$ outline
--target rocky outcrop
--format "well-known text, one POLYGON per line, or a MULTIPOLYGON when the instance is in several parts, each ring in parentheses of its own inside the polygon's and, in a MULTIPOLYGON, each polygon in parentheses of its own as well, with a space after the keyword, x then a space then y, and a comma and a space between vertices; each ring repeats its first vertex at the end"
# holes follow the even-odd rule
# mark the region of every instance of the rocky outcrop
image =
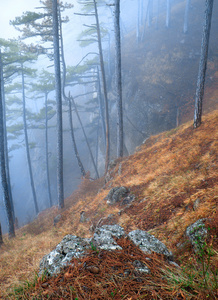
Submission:
MULTIPOLYGON (((93 237, 88 239, 70 235, 65 236, 63 240, 58 244, 56 248, 47 255, 44 256, 40 263, 39 275, 45 273, 52 276, 60 272, 62 268, 66 267, 71 262, 72 258, 78 258, 86 255, 86 250, 92 248, 110 251, 116 251, 122 249, 115 240, 123 237, 128 238, 144 252, 149 254, 154 252, 165 255, 167 259, 172 260, 172 252, 168 250, 166 246, 161 242, 153 236, 146 232, 141 230, 136 230, 126 234, 124 230, 121 226, 117 225, 104 225, 101 227, 96 229, 93 237)), ((149 269, 140 261, 136 261, 135 266, 136 270, 145 273, 149 273, 149 269)))
POLYGON ((201 250, 204 243, 208 233, 204 223, 205 219, 200 219, 186 228, 186 234, 189 239, 195 250, 196 251, 201 250))

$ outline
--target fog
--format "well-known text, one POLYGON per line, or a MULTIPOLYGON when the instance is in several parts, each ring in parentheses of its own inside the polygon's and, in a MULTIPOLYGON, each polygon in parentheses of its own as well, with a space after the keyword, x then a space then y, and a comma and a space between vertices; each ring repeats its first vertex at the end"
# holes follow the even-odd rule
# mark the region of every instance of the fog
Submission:
MULTIPOLYGON (((171 0, 170 15, 167 20, 167 0, 151 0, 152 8, 148 9, 149 0, 121 0, 121 33, 124 128, 124 155, 130 154, 151 135, 173 128, 188 120, 192 114, 200 53, 202 30, 204 15, 204 0, 193 0, 189 9, 188 24, 188 32, 184 33, 184 21, 186 0, 171 0)), ((65 93, 73 95, 100 177, 104 174, 106 148, 99 98, 103 93, 101 74, 97 75, 97 65, 100 70, 97 39, 96 33, 81 37, 81 32, 93 27, 96 17, 80 15, 84 12, 83 5, 74 0, 67 2, 75 6, 62 12, 62 18, 69 16, 69 22, 62 24, 62 32, 65 60, 67 68, 65 93), (95 43, 81 47, 84 39, 96 39, 95 43), (98 81, 100 81, 100 92, 98 88, 98 81), (94 58, 97 62, 93 63, 94 58)), ((26 151, 24 129, 12 131, 19 123, 23 128, 22 109, 22 93, 8 88, 15 83, 21 84, 21 72, 6 79, 6 65, 4 65, 4 54, 7 50, 0 40, 3 57, 6 112, 8 139, 10 177, 15 213, 19 226, 26 224, 36 217, 30 180, 26 151), (15 94, 18 100, 12 101, 15 94)), ((24 66, 36 69, 35 75, 31 78, 25 75, 25 86, 27 118, 27 129, 29 141, 31 163, 37 199, 40 211, 49 207, 48 187, 46 167, 45 104, 44 93, 31 88, 31 84, 38 84, 42 69, 54 74, 54 65, 51 54, 53 50, 49 49, 49 55, 39 55, 32 65, 28 61, 24 66)), ((110 161, 117 158, 116 150, 117 142, 116 134, 117 114, 114 67, 114 11, 113 0, 108 0, 98 7, 98 11, 102 34, 102 41, 109 106, 110 132, 110 161)), ((65 197, 70 196, 80 183, 82 175, 73 148, 70 128, 68 104, 63 97, 63 132, 64 154, 63 160, 64 190, 65 197)), ((47 92, 49 110, 51 114, 48 120, 48 163, 52 201, 52 205, 57 205, 57 141, 55 92, 53 88, 47 92)), ((21 1, 17 7, 17 1, 4 1, 0 21, 0 26, 5 29, 0 35, 2 39, 19 39, 22 34, 9 25, 9 21, 14 19, 26 11, 43 12, 37 8, 43 5, 36 1, 21 1)), ((73 107, 72 115, 75 139, 80 157, 86 172, 90 172, 90 180, 97 178, 79 119, 73 107)), ((212 86, 218 79, 214 76, 214 69, 217 63, 217 30, 218 4, 215 0, 212 23, 209 58, 210 62, 207 79, 208 86, 212 86)), ((7 223, 2 192, 0 187, 0 220, 3 232, 7 232, 7 223)), ((28 44, 52 48, 52 42, 42 43, 41 37, 31 38, 21 41, 28 44)))

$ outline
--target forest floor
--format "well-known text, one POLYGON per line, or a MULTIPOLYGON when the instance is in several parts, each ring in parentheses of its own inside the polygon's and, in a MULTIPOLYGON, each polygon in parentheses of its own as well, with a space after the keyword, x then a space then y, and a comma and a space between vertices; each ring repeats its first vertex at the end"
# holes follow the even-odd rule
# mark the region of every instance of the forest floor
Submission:
POLYGON ((114 167, 110 169, 108 175, 110 180, 105 184, 105 177, 95 181, 84 179, 78 189, 70 197, 65 200, 65 208, 60 210, 56 207, 41 212, 37 219, 16 231, 16 238, 8 240, 5 235, 0 255, 0 299, 142 299, 214 299, 218 296, 217 292, 218 258, 218 214, 217 181, 218 133, 217 129, 218 117, 218 110, 204 116, 202 125, 197 129, 193 129, 193 123, 189 122, 169 131, 150 137, 145 143, 138 147, 133 155, 115 161, 114 167), (89 229, 95 227, 101 219, 101 224, 119 224, 128 232, 139 229, 147 231, 163 242, 173 253, 176 261, 181 268, 171 266, 164 261, 163 257, 152 255, 152 260, 148 262, 151 273, 144 278, 122 278, 121 274, 124 270, 126 260, 133 259, 143 260, 143 253, 135 246, 124 240, 119 241, 123 248, 119 255, 115 252, 103 253, 104 259, 100 258, 98 251, 91 249, 88 257, 81 259, 81 262, 96 264, 100 266, 100 274, 91 273, 76 262, 74 267, 70 267, 57 277, 52 278, 38 277, 37 273, 40 261, 44 255, 49 253, 62 239, 67 234, 89 237, 94 234, 89 229), (207 245, 201 255, 195 253, 185 235, 186 227, 201 218, 207 218, 206 224, 208 231, 207 245), (118 204, 108 205, 105 199, 110 189, 117 186, 126 186, 135 196, 135 200, 130 206, 122 207, 118 204), (54 216, 61 215, 60 221, 54 227, 54 216), (85 211, 86 222, 80 222, 80 214, 85 211))

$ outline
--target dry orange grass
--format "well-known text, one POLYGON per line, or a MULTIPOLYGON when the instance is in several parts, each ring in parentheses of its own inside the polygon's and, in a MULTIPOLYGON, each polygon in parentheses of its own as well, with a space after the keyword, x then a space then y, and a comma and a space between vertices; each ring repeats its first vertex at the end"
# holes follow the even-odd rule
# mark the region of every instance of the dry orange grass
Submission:
MULTIPOLYGON (((59 212, 56 207, 42 212, 34 222, 16 231, 16 239, 9 240, 4 236, 4 244, 1 249, 0 258, 0 282, 2 299, 8 299, 6 291, 15 284, 27 279, 33 279, 42 257, 53 249, 66 234, 74 234, 86 237, 93 235, 89 230, 90 226, 95 226, 102 218, 102 224, 118 223, 128 231, 138 228, 148 230, 174 251, 177 259, 188 259, 190 249, 178 249, 177 245, 185 241, 184 233, 187 226, 201 218, 209 218, 210 227, 213 228, 212 237, 208 242, 218 252, 217 231, 218 225, 217 202, 217 183, 218 175, 217 168, 218 146, 218 134, 217 130, 218 112, 217 110, 203 118, 203 123, 199 128, 194 130, 190 122, 170 131, 151 137, 142 145, 138 148, 135 154, 117 161, 116 166, 110 170, 111 180, 105 184, 103 178, 92 182, 87 178, 82 182, 78 190, 73 193, 66 201, 65 209, 59 212), (127 186, 137 199, 128 207, 122 207, 118 205, 108 206, 105 199, 109 191, 113 187, 122 185, 127 186), (53 218, 60 213, 62 218, 55 228, 53 225, 53 218), (80 211, 85 211, 87 222, 80 223, 80 211), (110 214, 114 215, 112 219, 105 218, 110 214)), ((217 265, 217 258, 213 258, 213 264, 217 265)))

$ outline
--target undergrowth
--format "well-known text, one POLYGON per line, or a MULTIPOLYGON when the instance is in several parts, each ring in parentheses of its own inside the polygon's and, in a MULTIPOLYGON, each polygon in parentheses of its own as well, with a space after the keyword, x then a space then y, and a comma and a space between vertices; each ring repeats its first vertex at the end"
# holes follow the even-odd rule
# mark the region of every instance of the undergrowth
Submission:
POLYGON ((102 250, 96 251, 96 248, 92 246, 87 256, 80 259, 73 259, 70 265, 58 275, 52 278, 46 277, 44 273, 40 278, 36 276, 32 283, 27 281, 21 286, 15 287, 13 293, 9 295, 9 299, 94 299, 100 299, 104 300, 113 299, 179 299, 214 299, 218 296, 217 291, 218 287, 217 282, 218 271, 211 266, 211 257, 215 254, 210 246, 209 248, 206 243, 198 242, 199 251, 193 254, 190 258, 188 262, 181 267, 177 265, 173 265, 164 260, 164 257, 156 254, 145 254, 129 240, 122 238, 116 242, 123 248, 119 251, 108 251, 102 250), (136 260, 144 263, 150 270, 150 274, 145 274, 137 270, 133 265, 136 260))

